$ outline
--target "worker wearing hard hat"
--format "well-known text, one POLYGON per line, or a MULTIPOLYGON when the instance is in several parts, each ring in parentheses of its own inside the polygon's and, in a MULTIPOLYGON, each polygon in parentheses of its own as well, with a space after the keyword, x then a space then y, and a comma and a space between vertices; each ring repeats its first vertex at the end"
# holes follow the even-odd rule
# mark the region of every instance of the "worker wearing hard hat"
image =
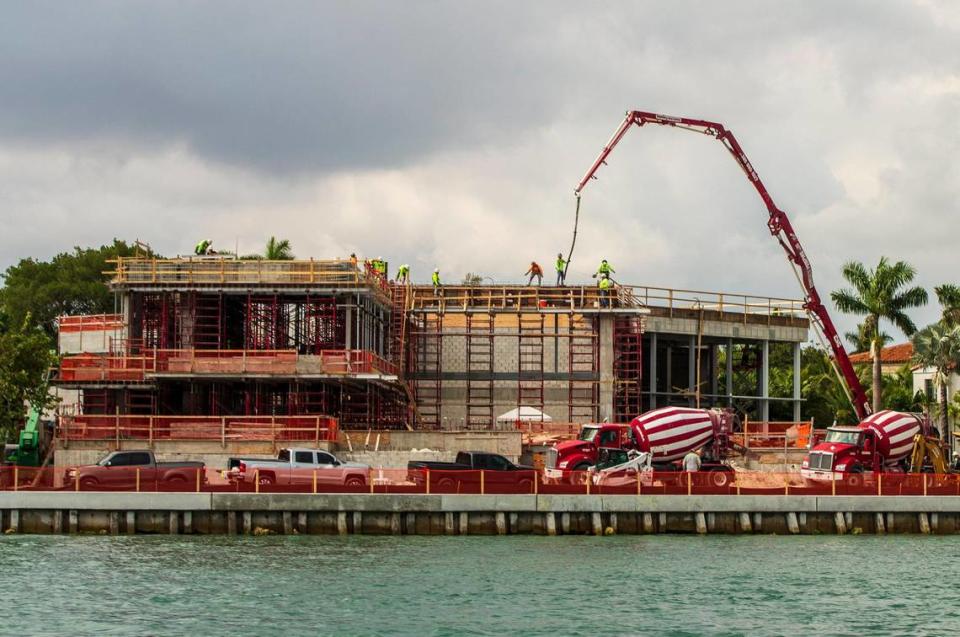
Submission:
POLYGON ((200 256, 205 255, 210 253, 210 249, 212 245, 212 240, 208 239, 204 239, 197 243, 195 247, 195 255, 200 256))
POLYGON ((440 272, 439 268, 435 268, 432 274, 432 284, 435 291, 439 289, 442 286, 440 278, 440 272))
POLYGON ((615 273, 615 270, 611 267, 606 259, 603 259, 597 271, 593 276, 593 278, 601 277, 605 275, 608 276, 611 274, 615 273))
POLYGON ((563 258, 562 253, 558 253, 555 265, 557 277, 557 286, 563 286, 565 282, 565 277, 567 262, 563 258))
POLYGON ((536 261, 532 261, 528 270, 524 275, 529 275, 529 279, 527 285, 531 285, 534 278, 536 277, 538 281, 538 286, 542 285, 543 272, 541 267, 536 261))
POLYGON ((603 274, 599 280, 598 285, 600 292, 600 307, 604 308, 609 307, 610 303, 609 296, 610 298, 610 292, 613 287, 613 283, 608 274, 603 274))
POLYGON ((397 283, 409 283, 410 266, 407 264, 401 264, 398 269, 396 280, 397 283))

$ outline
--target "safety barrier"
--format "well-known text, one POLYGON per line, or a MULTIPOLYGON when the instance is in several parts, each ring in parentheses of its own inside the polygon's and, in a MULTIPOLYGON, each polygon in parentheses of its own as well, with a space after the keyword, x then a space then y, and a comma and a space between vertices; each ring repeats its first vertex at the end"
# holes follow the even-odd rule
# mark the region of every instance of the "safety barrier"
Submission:
POLYGON ((337 440, 339 431, 337 418, 325 416, 204 416, 61 415, 57 424, 57 436, 61 441, 94 440, 142 440, 150 442, 157 440, 175 440, 190 441, 219 440, 223 443, 234 441, 261 441, 284 442, 295 441, 332 442, 337 440))
POLYGON ((448 471, 339 467, 323 469, 274 467, 250 468, 243 474, 231 474, 225 470, 161 464, 160 468, 83 466, 66 468, 0 467, 0 490, 99 492, 103 491, 156 492, 327 493, 526 495, 663 495, 886 496, 960 496, 960 474, 902 474, 850 475, 831 482, 810 482, 795 474, 752 472, 659 472, 599 477, 589 472, 571 473, 559 478, 546 478, 539 471, 448 471))
POLYGON ((91 331, 112 331, 121 329, 124 326, 122 314, 97 314, 95 315, 77 315, 61 316, 57 318, 58 331, 61 333, 91 331))
POLYGON ((736 433, 731 436, 733 442, 747 449, 807 449, 810 443, 811 437, 817 435, 813 427, 813 421, 796 422, 778 421, 753 421, 745 420, 742 424, 742 431, 736 433))
POLYGON ((155 374, 177 375, 182 374, 198 375, 209 374, 242 374, 251 373, 284 375, 313 374, 347 375, 356 374, 376 374, 397 375, 397 366, 372 352, 365 350, 324 350, 315 354, 301 355, 294 350, 209 350, 187 349, 147 349, 140 355, 95 354, 85 353, 66 356, 61 361, 59 380, 65 382, 143 382, 155 374))

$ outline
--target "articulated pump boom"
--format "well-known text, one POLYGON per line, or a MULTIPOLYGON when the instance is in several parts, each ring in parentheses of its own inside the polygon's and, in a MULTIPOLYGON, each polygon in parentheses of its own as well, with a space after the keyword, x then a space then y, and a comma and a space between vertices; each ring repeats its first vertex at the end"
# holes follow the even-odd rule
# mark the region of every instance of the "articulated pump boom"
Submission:
POLYGON ((646 124, 655 124, 685 129, 717 138, 732 155, 762 199, 769 213, 768 228, 783 248, 804 291, 805 299, 804 307, 813 325, 829 344, 833 354, 832 361, 835 369, 845 388, 859 419, 863 421, 872 411, 864 389, 843 346, 841 339, 814 284, 810 262, 785 212, 778 208, 733 134, 721 124, 704 120, 675 117, 640 111, 629 111, 622 123, 578 185, 575 191, 578 203, 583 190, 616 146, 633 125, 640 127, 646 124))

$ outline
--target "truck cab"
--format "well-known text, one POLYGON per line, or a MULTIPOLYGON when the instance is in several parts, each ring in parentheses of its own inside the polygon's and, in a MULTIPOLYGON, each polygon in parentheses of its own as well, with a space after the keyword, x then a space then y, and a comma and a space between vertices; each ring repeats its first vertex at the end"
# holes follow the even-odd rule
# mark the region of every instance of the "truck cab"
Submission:
POLYGON ((811 450, 801 467, 801 475, 806 479, 825 482, 842 479, 845 474, 859 474, 865 471, 879 471, 882 463, 877 448, 877 440, 874 430, 855 427, 832 427, 827 430, 825 438, 811 450))
POLYGON ((544 476, 548 478, 561 478, 566 471, 584 471, 588 468, 597 464, 601 448, 608 449, 628 450, 637 447, 632 428, 626 424, 601 423, 584 425, 576 439, 558 443, 547 454, 544 476))

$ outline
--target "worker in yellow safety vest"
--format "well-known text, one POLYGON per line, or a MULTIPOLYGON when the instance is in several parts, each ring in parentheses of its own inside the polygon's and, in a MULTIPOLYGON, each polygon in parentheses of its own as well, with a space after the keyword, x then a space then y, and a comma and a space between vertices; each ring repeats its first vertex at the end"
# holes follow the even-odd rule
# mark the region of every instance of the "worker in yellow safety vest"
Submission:
POLYGON ((562 253, 558 253, 557 258, 555 265, 557 276, 557 286, 563 286, 565 282, 565 278, 566 268, 567 262, 563 258, 562 253))
POLYGON ((613 287, 613 281, 610 279, 608 274, 603 274, 600 279, 598 284, 600 292, 600 305, 602 308, 609 307, 610 303, 610 292, 613 287))
POLYGON ((204 239, 197 243, 195 247, 195 255, 200 256, 208 254, 209 251, 212 244, 212 240, 204 239))
POLYGON ((396 283, 409 283, 410 267, 408 264, 403 264, 399 266, 396 278, 396 283))
POLYGON ((435 291, 442 286, 439 272, 439 268, 436 268, 432 274, 432 284, 435 291))
POLYGON ((611 267, 606 259, 603 259, 597 271, 593 276, 593 278, 597 278, 598 276, 603 277, 604 275, 608 276, 616 272, 612 267, 611 267))

